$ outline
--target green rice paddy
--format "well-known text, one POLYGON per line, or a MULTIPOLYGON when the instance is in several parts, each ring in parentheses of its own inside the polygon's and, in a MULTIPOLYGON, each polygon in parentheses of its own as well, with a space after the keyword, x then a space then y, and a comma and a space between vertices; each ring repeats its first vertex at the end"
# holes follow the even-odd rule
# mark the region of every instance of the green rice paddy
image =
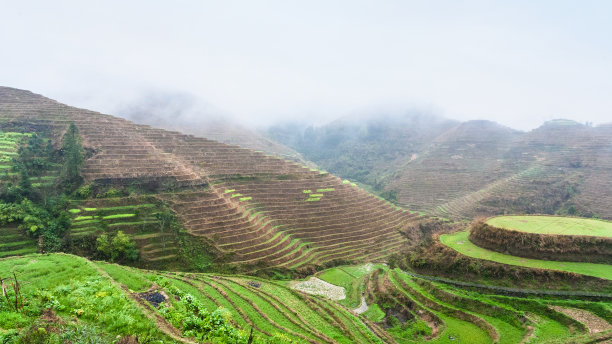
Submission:
POLYGON ((542 234, 571 235, 593 236, 606 237, 612 237, 612 222, 593 219, 568 217, 546 216, 501 216, 489 219, 486 224, 501 228, 531 233, 542 234))
POLYGON ((571 272, 600 278, 612 280, 612 265, 575 262, 565 262, 541 260, 518 257, 504 254, 485 249, 477 246, 470 242, 468 238, 470 232, 466 231, 462 231, 451 234, 445 234, 440 237, 441 242, 462 254, 474 258, 488 260, 504 264, 536 268, 571 272))

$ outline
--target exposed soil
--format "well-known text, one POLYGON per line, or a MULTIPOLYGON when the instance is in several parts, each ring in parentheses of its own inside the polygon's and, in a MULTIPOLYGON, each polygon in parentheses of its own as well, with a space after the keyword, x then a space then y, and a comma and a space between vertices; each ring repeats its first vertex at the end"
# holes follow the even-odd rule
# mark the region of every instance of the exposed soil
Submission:
POLYGON ((50 308, 43 310, 42 315, 41 313, 40 319, 46 322, 57 324, 61 322, 62 320, 55 314, 51 308, 50 308))
POLYGON ((612 325, 603 319, 597 316, 592 313, 585 310, 573 308, 569 308, 557 306, 548 306, 554 310, 562 313, 584 324, 588 329, 590 333, 597 333, 612 329, 612 325))
POLYGON ((139 344, 139 342, 138 337, 134 336, 129 336, 118 339, 120 340, 116 343, 119 344, 139 344))
POLYGON ((294 282, 290 287, 296 290, 301 291, 308 294, 316 295, 320 295, 332 300, 342 300, 346 298, 346 296, 344 288, 331 284, 320 279, 312 276, 309 280, 301 282, 294 282))
POLYGON ((403 309, 398 311, 397 309, 391 308, 387 310, 387 317, 392 316, 394 317, 402 324, 406 322, 411 318, 412 318, 409 313, 404 310, 403 309))

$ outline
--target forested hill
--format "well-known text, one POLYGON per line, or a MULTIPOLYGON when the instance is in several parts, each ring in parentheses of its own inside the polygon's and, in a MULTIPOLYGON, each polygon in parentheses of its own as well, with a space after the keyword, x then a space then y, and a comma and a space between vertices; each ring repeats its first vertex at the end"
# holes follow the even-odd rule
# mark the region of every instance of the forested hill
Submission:
POLYGON ((379 189, 383 184, 377 185, 387 173, 395 169, 395 165, 402 162, 404 157, 409 157, 424 150, 427 144, 441 134, 455 126, 457 122, 441 118, 432 118, 431 116, 417 113, 404 116, 385 116, 371 117, 363 116, 342 118, 322 127, 316 127, 294 123, 289 123, 270 127, 267 132, 268 136, 275 140, 295 149, 304 155, 308 159, 318 164, 323 168, 341 176, 379 189))
POLYGON ((340 120, 318 128, 290 125, 269 128, 269 136, 303 153, 305 157, 333 173, 371 186, 373 191, 400 205, 445 217, 469 217, 505 213, 554 213, 612 218, 612 211, 609 206, 612 189, 612 125, 602 125, 594 127, 567 120, 550 121, 529 132, 520 132, 489 121, 470 121, 461 123, 423 115, 407 115, 403 117, 365 117, 340 120))

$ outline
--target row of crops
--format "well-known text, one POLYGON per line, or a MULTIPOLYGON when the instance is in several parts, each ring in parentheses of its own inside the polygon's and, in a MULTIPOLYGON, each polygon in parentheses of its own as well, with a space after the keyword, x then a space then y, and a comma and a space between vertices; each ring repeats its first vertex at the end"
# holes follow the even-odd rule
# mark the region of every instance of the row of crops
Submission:
POLYGON ((548 343, 565 342, 570 338, 576 342, 592 340, 590 332, 598 332, 595 338, 612 336, 612 304, 609 299, 587 301, 569 299, 565 296, 559 297, 511 297, 484 293, 416 277, 398 270, 394 270, 378 265, 356 267, 352 266, 334 268, 320 273, 318 277, 330 283, 342 286, 347 290, 347 298, 339 302, 349 308, 356 308, 362 296, 367 303, 367 310, 360 315, 386 328, 397 343, 418 343, 422 342, 441 343, 548 343), (566 314, 579 314, 583 323, 566 314))
MULTIPOLYGON (((190 274, 172 273, 162 274, 152 273, 142 274, 138 270, 100 262, 99 266, 117 281, 135 292, 143 292, 149 290, 153 282, 166 290, 178 289, 191 295, 208 309, 212 310, 221 308, 228 312, 231 320, 237 327, 249 331, 252 327, 255 337, 281 337, 300 343, 384 343, 392 340, 380 327, 360 318, 341 306, 331 301, 297 292, 279 283, 259 278, 242 276, 224 276, 204 274, 190 274)), ((175 302, 170 297, 168 302, 175 302)))
POLYGON ((72 214, 71 235, 75 238, 90 236, 98 236, 104 233, 115 233, 121 231, 127 234, 136 244, 140 251, 141 260, 152 262, 168 261, 176 258, 178 249, 176 239, 176 234, 164 220, 157 217, 165 211, 156 199, 146 196, 137 196, 133 197, 106 198, 72 202, 73 207, 68 211, 72 214))

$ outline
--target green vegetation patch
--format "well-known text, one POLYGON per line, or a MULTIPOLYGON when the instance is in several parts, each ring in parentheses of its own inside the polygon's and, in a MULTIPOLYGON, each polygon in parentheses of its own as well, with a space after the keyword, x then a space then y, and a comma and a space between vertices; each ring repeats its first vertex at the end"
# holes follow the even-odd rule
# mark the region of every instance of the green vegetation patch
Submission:
POLYGON ((320 194, 310 194, 309 197, 314 198, 320 198, 324 196, 325 195, 318 193, 320 194))
POLYGON ((305 194, 309 194, 312 193, 312 190, 303 190, 302 192, 305 194))
POLYGON ((462 254, 474 258, 483 259, 504 264, 536 268, 571 272, 605 279, 612 280, 612 265, 587 263, 550 261, 524 258, 504 254, 492 251, 476 246, 468 240, 469 231, 462 231, 451 234, 447 234, 440 236, 440 240, 443 244, 452 248, 462 254))
POLYGON ((73 208, 75 209, 70 209, 69 210, 68 209, 69 213, 73 214, 77 214, 81 212, 81 209, 73 208))
POLYGON ((76 222, 80 221, 87 220, 92 220, 96 218, 96 216, 78 216, 72 221, 78 221, 76 222))
POLYGON ((316 192, 318 193, 322 193, 335 191, 335 188, 323 188, 321 189, 317 189, 316 192))
POLYGON ((247 201, 252 199, 252 197, 248 196, 250 197, 242 197, 238 200, 241 201, 247 201))
POLYGON ((115 264, 101 262, 97 262, 96 265, 101 268, 107 273, 116 281, 126 286, 131 290, 136 291, 145 291, 151 286, 152 282, 148 279, 144 277, 141 273, 136 272, 130 268, 115 264))
POLYGON ((378 304, 375 303, 368 306, 368 310, 362 314, 370 320, 375 322, 379 322, 383 320, 386 315, 382 310, 378 304))
POLYGON ((489 219, 486 223, 492 226, 519 231, 531 233, 542 234, 569 235, 596 236, 603 237, 612 237, 612 222, 593 219, 566 217, 548 216, 502 216, 489 219))
POLYGON ((127 218, 135 217, 136 215, 137 214, 130 213, 126 213, 124 214, 117 214, 104 216, 101 218, 106 220, 110 219, 125 218, 127 218))
MULTIPOLYGON (((102 276, 92 263, 80 257, 62 254, 34 255, 23 257, 0 260, 0 276, 5 278, 15 274, 21 285, 21 292, 27 311, 21 312, 9 303, 0 303, 3 334, 0 335, 7 343, 67 343, 86 342, 91 343, 114 342, 117 336, 136 335, 143 338, 150 338, 152 343, 160 343, 167 340, 154 323, 145 316, 140 309, 121 289, 113 284, 109 278, 102 276), (43 310, 59 316, 57 320, 41 326, 39 317, 43 310), (11 336, 5 336, 12 330, 11 336)), ((14 299, 13 289, 9 287, 9 299, 14 299)))
POLYGON ((317 277, 327 282, 344 288, 346 293, 346 299, 341 301, 341 303, 348 307, 354 308, 359 306, 363 287, 362 282, 364 277, 375 269, 383 266, 380 265, 369 264, 353 266, 341 266, 325 270, 318 274, 317 277))
POLYGON ((309 202, 313 202, 318 201, 321 199, 319 198, 309 198, 304 201, 309 202))

